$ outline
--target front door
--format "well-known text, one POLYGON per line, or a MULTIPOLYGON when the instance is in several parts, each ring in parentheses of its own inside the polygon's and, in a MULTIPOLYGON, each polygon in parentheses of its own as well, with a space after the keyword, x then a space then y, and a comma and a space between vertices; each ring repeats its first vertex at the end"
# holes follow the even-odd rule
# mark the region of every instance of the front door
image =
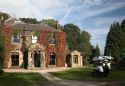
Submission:
POLYGON ((41 63, 40 59, 41 55, 40 56, 40 51, 35 51, 34 54, 34 67, 40 67, 40 63, 41 63))

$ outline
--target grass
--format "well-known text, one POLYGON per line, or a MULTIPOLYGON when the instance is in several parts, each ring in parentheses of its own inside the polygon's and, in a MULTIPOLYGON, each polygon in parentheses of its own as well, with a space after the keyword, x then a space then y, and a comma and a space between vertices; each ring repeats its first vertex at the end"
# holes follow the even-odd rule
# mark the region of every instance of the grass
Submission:
POLYGON ((63 79, 68 80, 77 80, 92 81, 125 81, 125 71, 112 70, 108 76, 108 77, 105 78, 95 77, 92 76, 91 73, 94 68, 95 67, 90 66, 92 67, 78 68, 74 68, 64 71, 51 73, 54 75, 63 79))
POLYGON ((37 73, 4 73, 3 76, 0 77, 0 86, 37 86, 37 85, 42 83, 43 82, 47 82, 47 80, 39 74, 37 73))

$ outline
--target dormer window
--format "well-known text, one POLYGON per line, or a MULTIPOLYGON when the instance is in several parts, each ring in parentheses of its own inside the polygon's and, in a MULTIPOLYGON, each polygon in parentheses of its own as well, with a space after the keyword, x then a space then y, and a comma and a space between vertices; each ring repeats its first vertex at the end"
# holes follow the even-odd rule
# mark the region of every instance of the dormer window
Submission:
POLYGON ((56 43, 55 33, 51 33, 49 39, 49 44, 55 45, 56 43))
POLYGON ((12 43, 19 43, 19 35, 13 35, 12 38, 12 43))
POLYGON ((32 43, 37 43, 37 41, 38 37, 36 36, 32 36, 32 43))

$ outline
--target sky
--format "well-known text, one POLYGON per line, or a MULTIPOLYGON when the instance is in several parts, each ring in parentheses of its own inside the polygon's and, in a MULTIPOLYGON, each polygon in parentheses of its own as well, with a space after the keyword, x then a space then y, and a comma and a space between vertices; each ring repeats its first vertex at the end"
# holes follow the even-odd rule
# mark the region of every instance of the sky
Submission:
POLYGON ((18 18, 23 17, 28 18, 26 17, 35 18, 39 20, 52 18, 58 20, 60 24, 64 25, 68 23, 72 23, 78 25, 82 31, 83 30, 84 30, 90 33, 92 37, 91 36, 91 41, 92 45, 96 46, 96 44, 98 44, 100 48, 102 55, 104 50, 106 39, 107 34, 110 28, 110 25, 115 22, 120 22, 120 24, 122 20, 125 19, 125 0, 0 0, 0 12, 5 12, 12 16, 14 16, 18 18))

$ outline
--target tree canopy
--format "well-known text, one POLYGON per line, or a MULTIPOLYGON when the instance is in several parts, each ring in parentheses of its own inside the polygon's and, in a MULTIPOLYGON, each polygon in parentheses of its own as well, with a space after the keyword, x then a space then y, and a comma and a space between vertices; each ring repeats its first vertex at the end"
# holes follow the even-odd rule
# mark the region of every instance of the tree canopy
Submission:
POLYGON ((22 22, 30 24, 37 24, 41 22, 37 21, 37 19, 33 18, 19 18, 22 22))
POLYGON ((62 27, 57 20, 51 19, 42 19, 41 24, 48 26, 53 28, 62 30, 63 29, 63 25, 62 27))
POLYGON ((110 55, 114 57, 116 62, 118 62, 121 56, 125 51, 125 34, 124 27, 125 29, 124 24, 124 20, 121 25, 117 22, 113 24, 110 26, 110 30, 107 36, 105 50, 105 55, 110 55))
POLYGON ((98 45, 96 45, 95 52, 95 56, 100 56, 100 50, 98 45))
POLYGON ((80 31, 80 29, 77 25, 71 24, 66 24, 65 23, 64 28, 62 31, 66 32, 67 36, 67 39, 66 39, 68 47, 70 51, 75 50, 77 50, 81 52, 85 52, 84 53, 87 57, 90 56, 91 52, 91 45, 90 40, 91 36, 88 32, 84 31, 80 31))
POLYGON ((90 42, 91 36, 88 32, 84 31, 83 30, 80 34, 80 38, 79 47, 79 51, 84 52, 88 57, 91 53, 91 43, 90 42))
POLYGON ((63 31, 66 32, 67 36, 66 42, 67 40, 68 47, 70 51, 74 50, 78 50, 78 46, 80 41, 80 28, 77 26, 73 24, 67 24, 63 26, 65 27, 64 28, 63 31))

